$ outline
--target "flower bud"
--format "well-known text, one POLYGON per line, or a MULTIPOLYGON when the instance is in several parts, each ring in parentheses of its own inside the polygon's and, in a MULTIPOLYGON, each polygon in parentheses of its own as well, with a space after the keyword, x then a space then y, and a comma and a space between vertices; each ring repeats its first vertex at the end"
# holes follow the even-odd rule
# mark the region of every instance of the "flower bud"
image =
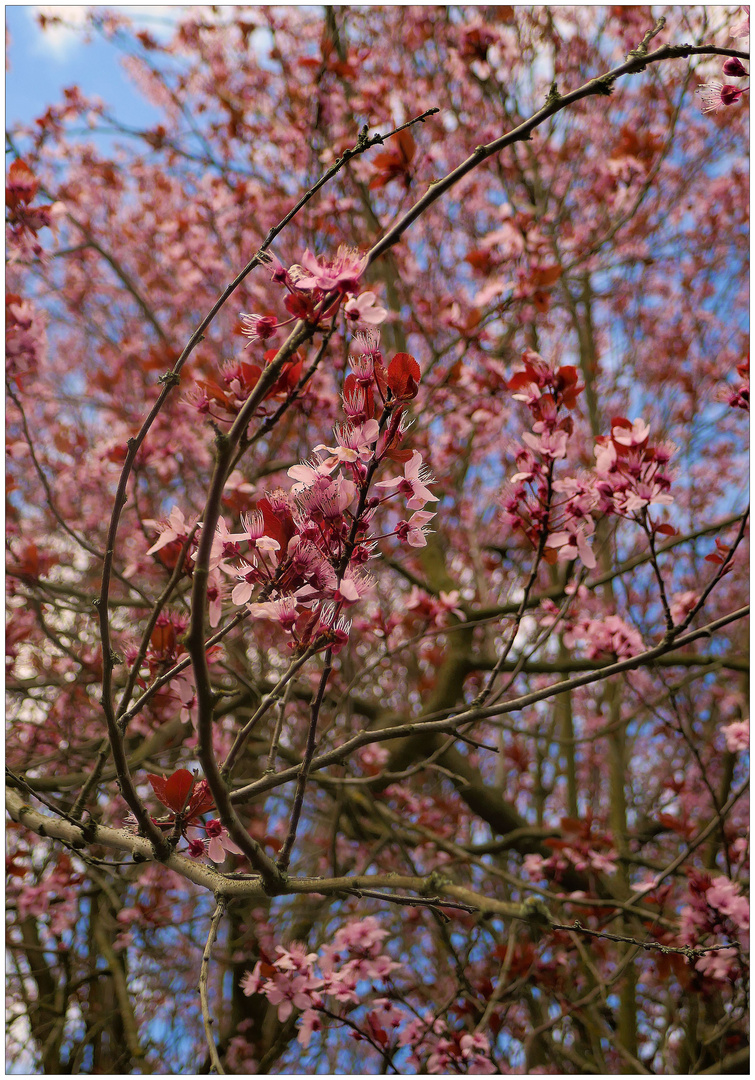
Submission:
POLYGON ((744 77, 749 74, 741 62, 738 58, 730 57, 725 62, 723 66, 723 73, 728 76, 735 77, 744 77))

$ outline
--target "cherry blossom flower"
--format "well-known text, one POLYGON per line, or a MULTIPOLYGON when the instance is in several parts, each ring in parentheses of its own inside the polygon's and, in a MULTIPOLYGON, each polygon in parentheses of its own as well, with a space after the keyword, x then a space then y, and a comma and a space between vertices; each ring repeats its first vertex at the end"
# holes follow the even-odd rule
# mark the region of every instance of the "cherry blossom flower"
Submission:
POLYGON ((240 313, 242 324, 241 333, 250 338, 247 346, 257 340, 266 341, 278 331, 278 321, 275 315, 261 315, 240 313))
POLYGON ((741 751, 747 751, 749 748, 749 721, 735 721, 727 725, 724 725, 721 729, 725 736, 727 749, 733 753, 741 751))
POLYGON ((295 624, 298 616, 298 612, 296 600, 293 596, 285 596, 273 601, 246 604, 252 617, 276 621, 286 630, 290 632, 295 624))
POLYGON ((395 528, 395 535, 413 547, 422 547, 426 546, 427 523, 435 517, 435 513, 420 510, 415 512, 408 521, 400 521, 395 528))
POLYGON ((279 284, 284 284, 290 286, 291 282, 288 271, 273 252, 268 249, 267 250, 258 252, 257 257, 260 263, 267 266, 271 272, 271 280, 279 284))
POLYGON ((299 1042, 305 1049, 309 1047, 311 1039, 313 1033, 318 1032, 322 1029, 322 1022, 320 1013, 313 1009, 306 1009, 301 1016, 297 1038, 299 1042))
MULTIPOLYGON (((226 524, 225 519, 222 515, 218 518, 212 543, 209 565, 211 570, 219 568, 231 577, 235 573, 228 563, 229 559, 240 556, 241 552, 238 541, 248 540, 248 532, 231 533, 226 524)), ((193 556, 196 560, 196 552, 193 556)))
POLYGON ((613 425, 611 435, 614 443, 629 447, 636 446, 642 446, 648 439, 650 428, 642 419, 637 419, 629 426, 613 425))
POLYGON ((292 494, 297 494, 301 491, 313 485, 319 477, 328 475, 338 467, 339 460, 336 456, 321 461, 318 457, 314 456, 288 469, 287 475, 298 482, 291 487, 292 494))
POLYGON ((345 316, 349 321, 366 323, 372 325, 380 325, 386 318, 389 312, 377 303, 376 293, 368 291, 349 299, 344 307, 345 316))
POLYGON ((246 972, 240 981, 241 988, 245 996, 252 996, 260 992, 263 982, 261 971, 262 964, 258 960, 252 972, 246 972))
POLYGON ((242 855, 244 854, 231 839, 219 820, 214 819, 207 822, 205 826, 208 843, 207 848, 209 858, 216 863, 222 863, 225 859, 227 853, 242 855))
POLYGON ((546 458, 561 459, 566 456, 567 434, 563 429, 550 432, 546 431, 539 435, 524 431, 521 437, 526 444, 546 458))
POLYGON ((316 258, 307 248, 300 263, 291 266, 289 273, 298 288, 307 289, 320 288, 324 293, 336 290, 342 293, 356 292, 359 280, 367 264, 367 256, 360 256, 356 250, 345 245, 340 245, 334 258, 330 260, 322 256, 316 258))
POLYGON ((356 568, 349 568, 338 586, 335 598, 348 606, 356 602, 374 586, 374 577, 356 568))
POLYGON ((713 880, 705 895, 705 899, 707 903, 731 919, 740 930, 749 930, 749 904, 748 899, 740 895, 741 885, 722 876, 713 880))
POLYGON ((697 89, 703 102, 702 113, 708 113, 733 104, 739 100, 743 94, 747 92, 749 88, 740 88, 727 84, 722 84, 715 79, 697 89))
POLYGON ((734 969, 734 962, 737 956, 737 950, 733 948, 725 948, 706 953, 696 961, 695 966, 696 970, 709 978, 721 981, 729 979, 734 969))
POLYGON ((730 29, 730 36, 734 38, 742 39, 750 37, 750 22, 749 9, 745 9, 744 17, 730 29))
MULTIPOLYGON (((313 449, 317 452, 326 450, 331 456, 325 459, 320 466, 324 471, 331 472, 340 462, 352 463, 360 459, 367 460, 373 455, 370 446, 376 441, 380 432, 378 421, 371 419, 362 424, 355 426, 348 424, 335 425, 334 432, 338 446, 330 447, 320 443, 313 449)), ((293 467, 301 471, 301 467, 293 467)), ((289 476, 294 474, 289 470, 289 476)))
POLYGON ((573 529, 551 533, 546 542, 546 548, 558 549, 558 560, 571 560, 579 558, 585 567, 592 569, 597 565, 593 551, 588 542, 588 533, 585 526, 579 525, 573 529))
POLYGON ((145 518, 144 525, 148 527, 157 527, 160 531, 160 535, 156 543, 147 551, 148 555, 155 553, 170 543, 177 542, 182 545, 186 540, 195 522, 187 522, 182 511, 178 506, 174 506, 171 510, 167 521, 158 521, 145 518))
POLYGON ((438 497, 434 496, 426 485, 435 482, 428 470, 422 463, 422 455, 414 449, 410 459, 404 464, 404 477, 396 477, 376 483, 374 487, 388 491, 393 490, 404 495, 408 495, 407 508, 420 510, 429 501, 438 501, 438 497))
POLYGON ((311 486, 295 485, 296 494, 304 512, 315 520, 334 520, 340 517, 353 501, 356 495, 356 485, 351 481, 341 476, 334 478, 327 476, 319 476, 311 486))

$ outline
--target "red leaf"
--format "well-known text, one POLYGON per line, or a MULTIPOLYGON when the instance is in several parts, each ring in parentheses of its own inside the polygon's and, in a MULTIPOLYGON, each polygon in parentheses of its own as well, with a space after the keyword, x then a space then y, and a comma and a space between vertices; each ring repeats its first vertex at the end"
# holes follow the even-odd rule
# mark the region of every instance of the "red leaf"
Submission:
POLYGON ((202 815, 214 807, 214 802, 210 792, 208 783, 204 778, 195 785, 185 811, 184 817, 188 821, 195 817, 202 815))
POLYGON ((288 544, 296 530, 292 516, 288 510, 276 514, 267 499, 263 497, 257 504, 257 509, 262 513, 265 527, 265 535, 277 541, 281 546, 280 555, 282 559, 287 551, 288 544))
POLYGON ((23 160, 19 159, 11 164, 8 171, 6 190, 6 204, 11 210, 15 210, 20 203, 31 203, 39 187, 39 183, 30 169, 23 160))
POLYGON ((179 769, 169 777, 165 778, 151 774, 146 775, 157 798, 168 808, 177 814, 184 810, 195 783, 195 777, 186 769, 179 769))
POLYGON ((390 362, 385 380, 396 398, 400 400, 405 400, 415 397, 418 391, 418 386, 421 376, 420 368, 415 358, 406 353, 397 353, 390 362))

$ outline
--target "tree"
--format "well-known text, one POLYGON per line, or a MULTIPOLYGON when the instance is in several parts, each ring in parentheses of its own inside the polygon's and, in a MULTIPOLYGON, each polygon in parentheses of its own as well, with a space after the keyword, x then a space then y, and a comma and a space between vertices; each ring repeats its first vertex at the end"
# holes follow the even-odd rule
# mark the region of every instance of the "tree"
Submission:
POLYGON ((132 25, 119 10, 93 12, 87 31, 110 39, 162 122, 139 131, 73 87, 32 126, 11 132, 8 178, 8 731, 10 1060, 12 1068, 51 1072, 735 1072, 747 1070, 746 562, 747 120, 742 14, 725 8, 543 8, 211 8, 180 11, 168 36, 132 25))

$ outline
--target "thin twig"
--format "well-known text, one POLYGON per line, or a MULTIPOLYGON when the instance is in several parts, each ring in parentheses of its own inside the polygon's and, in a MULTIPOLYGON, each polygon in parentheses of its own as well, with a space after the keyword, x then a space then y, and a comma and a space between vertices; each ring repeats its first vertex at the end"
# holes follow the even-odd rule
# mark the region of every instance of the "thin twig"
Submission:
POLYGON ((211 919, 210 929, 203 953, 200 970, 199 989, 204 1030, 212 1063, 217 1073, 225 1075, 225 1071, 220 1061, 212 1031, 213 1020, 210 1014, 208 995, 209 967, 211 956, 212 948, 216 938, 219 925, 225 910, 226 900, 221 896, 217 897, 216 906, 211 919))

